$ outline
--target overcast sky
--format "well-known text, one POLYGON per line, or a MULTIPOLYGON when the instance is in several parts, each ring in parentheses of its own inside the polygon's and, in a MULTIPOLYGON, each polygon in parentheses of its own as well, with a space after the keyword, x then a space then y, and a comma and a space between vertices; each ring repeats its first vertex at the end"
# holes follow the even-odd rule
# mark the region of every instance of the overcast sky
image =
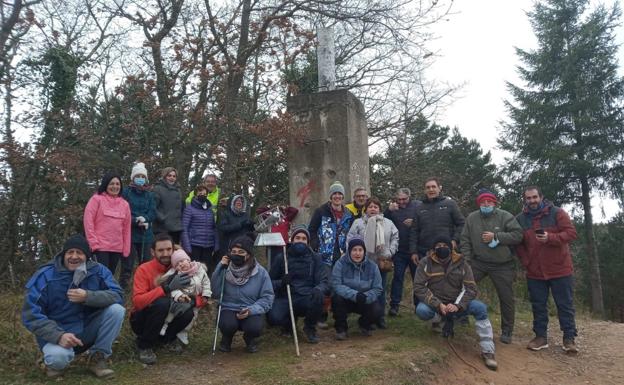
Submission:
MULTIPOLYGON (((532 10, 534 1, 527 0, 501 1, 497 0, 456 0, 453 9, 453 14, 448 16, 448 21, 440 23, 432 30, 439 37, 428 47, 439 55, 434 65, 430 68, 428 76, 433 79, 454 84, 465 84, 457 95, 458 99, 437 117, 437 123, 459 128, 463 135, 478 140, 485 150, 491 150, 495 163, 502 163, 504 155, 496 147, 496 139, 499 133, 499 121, 506 119, 506 112, 502 101, 508 97, 505 85, 506 81, 522 85, 516 73, 516 66, 520 64, 515 53, 514 47, 528 49, 536 47, 536 41, 525 12, 532 10)), ((617 203, 610 201, 602 202, 609 218, 618 211, 617 203)), ((599 209, 600 201, 595 199, 594 218, 598 221, 604 220, 599 209)), ((618 42, 624 41, 624 27, 620 27, 618 33, 618 42)), ((620 70, 624 61, 624 50, 620 49, 619 56, 620 70)))

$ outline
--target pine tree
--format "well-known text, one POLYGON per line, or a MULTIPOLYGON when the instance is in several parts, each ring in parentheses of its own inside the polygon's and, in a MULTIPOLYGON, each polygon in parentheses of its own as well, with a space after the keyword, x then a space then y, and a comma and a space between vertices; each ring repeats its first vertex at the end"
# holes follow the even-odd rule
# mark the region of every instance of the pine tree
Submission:
POLYGON ((592 191, 615 195, 622 194, 617 182, 622 180, 624 132, 622 101, 624 82, 617 74, 617 46, 614 42, 614 31, 621 13, 617 4, 610 8, 600 5, 590 9, 589 0, 546 0, 536 4, 534 10, 528 14, 539 45, 535 50, 515 49, 523 64, 518 70, 525 87, 507 83, 514 100, 505 102, 511 120, 503 125, 503 136, 499 141, 502 148, 514 154, 506 167, 511 171, 510 182, 516 185, 523 183, 539 184, 548 192, 555 194, 552 198, 557 202, 579 204, 583 207, 585 235, 591 288, 592 310, 603 316, 604 311, 599 261, 592 227, 591 198, 592 191))

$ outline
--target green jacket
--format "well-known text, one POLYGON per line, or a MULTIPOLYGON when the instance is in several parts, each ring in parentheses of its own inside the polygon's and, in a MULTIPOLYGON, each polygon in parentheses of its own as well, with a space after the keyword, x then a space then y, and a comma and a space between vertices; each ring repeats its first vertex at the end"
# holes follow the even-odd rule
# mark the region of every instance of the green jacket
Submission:
POLYGON ((523 231, 520 225, 513 215, 507 211, 496 208, 492 214, 485 216, 478 209, 467 216, 461 235, 460 250, 464 257, 467 261, 476 260, 487 263, 502 264, 512 261, 514 257, 509 246, 518 244, 522 241, 523 235, 523 231), (482 242, 481 236, 484 231, 493 232, 499 243, 493 248, 482 242))

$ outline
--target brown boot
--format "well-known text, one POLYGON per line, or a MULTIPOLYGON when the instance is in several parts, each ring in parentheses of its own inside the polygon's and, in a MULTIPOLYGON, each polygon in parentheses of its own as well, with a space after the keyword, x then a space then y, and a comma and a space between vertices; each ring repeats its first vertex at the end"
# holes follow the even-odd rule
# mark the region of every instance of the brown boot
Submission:
POLYGON ((494 353, 481 353, 482 357, 487 368, 496 371, 498 366, 496 361, 494 353))
POLYGON ((103 353, 98 351, 94 353, 89 357, 88 366, 89 370, 93 372, 98 378, 109 378, 114 375, 114 371, 108 367, 108 363, 106 358, 105 358, 103 353))
POLYGON ((575 342, 574 338, 566 338, 563 340, 563 344, 562 348, 565 352, 569 354, 573 354, 578 353, 578 349, 575 343, 575 342))
POLYGON ((527 348, 531 350, 538 351, 549 347, 548 342, 546 337, 538 336, 534 338, 528 343, 527 348))

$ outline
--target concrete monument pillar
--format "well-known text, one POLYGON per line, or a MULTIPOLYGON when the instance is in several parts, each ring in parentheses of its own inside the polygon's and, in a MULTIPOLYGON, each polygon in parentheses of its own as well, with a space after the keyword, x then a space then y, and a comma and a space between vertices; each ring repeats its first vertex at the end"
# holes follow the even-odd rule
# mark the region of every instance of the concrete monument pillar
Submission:
POLYGON ((329 199, 327 195, 329 187, 334 181, 340 181, 345 187, 345 200, 350 201, 354 189, 361 186, 369 190, 369 177, 368 134, 363 105, 353 94, 346 90, 335 90, 310 94, 298 95, 288 99, 288 112, 293 114, 297 123, 303 126, 306 136, 303 143, 291 143, 288 156, 290 205, 299 209, 299 214, 296 219, 296 223, 308 223, 315 208, 329 199))

